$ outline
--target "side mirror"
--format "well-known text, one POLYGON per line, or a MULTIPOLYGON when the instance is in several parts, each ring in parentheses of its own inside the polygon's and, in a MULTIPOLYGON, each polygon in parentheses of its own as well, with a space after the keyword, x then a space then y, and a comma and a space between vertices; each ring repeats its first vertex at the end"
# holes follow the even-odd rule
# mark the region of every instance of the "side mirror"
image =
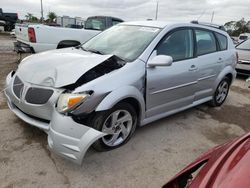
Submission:
POLYGON ((163 55, 159 55, 157 56, 156 56, 148 62, 148 66, 150 67, 161 66, 171 66, 173 62, 173 58, 171 56, 163 55))

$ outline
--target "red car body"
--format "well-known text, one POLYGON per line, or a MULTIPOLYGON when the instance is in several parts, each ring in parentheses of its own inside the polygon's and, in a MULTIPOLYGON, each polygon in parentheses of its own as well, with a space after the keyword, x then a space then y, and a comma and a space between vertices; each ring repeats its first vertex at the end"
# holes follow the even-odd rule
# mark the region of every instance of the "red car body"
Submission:
POLYGON ((165 188, 180 188, 184 187, 195 188, 250 188, 250 133, 249 133, 235 140, 225 144, 216 147, 212 149, 205 153, 180 172, 171 180, 162 187, 165 188), (199 170, 196 176, 192 179, 192 174, 199 170))

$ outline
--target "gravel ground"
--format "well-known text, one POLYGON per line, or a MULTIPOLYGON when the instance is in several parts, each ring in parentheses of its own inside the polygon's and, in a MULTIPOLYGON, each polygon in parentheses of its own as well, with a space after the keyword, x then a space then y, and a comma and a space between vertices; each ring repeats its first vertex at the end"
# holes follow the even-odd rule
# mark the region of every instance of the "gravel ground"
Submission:
MULTIPOLYGON (((239 136, 250 130, 250 118, 249 114, 250 110, 250 92, 243 78, 238 78, 234 83, 225 104, 219 108, 211 108, 206 105, 201 105, 195 108, 185 111, 143 127, 138 128, 134 136, 127 144, 122 147, 112 151, 100 153, 90 149, 85 158, 82 166, 77 166, 68 161, 61 158, 52 153, 48 150, 46 134, 40 130, 30 126, 20 120, 12 113, 8 109, 4 98, 1 91, 0 96, 0 187, 26 187, 58 187, 62 188, 67 187, 84 187, 88 188, 105 187, 116 187, 127 188, 132 187, 145 188, 160 187, 179 171, 206 150, 218 144, 222 143, 239 136)), ((12 50, 12 44, 13 40, 5 36, 0 36, 0 90, 4 90, 4 79, 10 70, 15 69, 17 65, 18 56, 12 50)))

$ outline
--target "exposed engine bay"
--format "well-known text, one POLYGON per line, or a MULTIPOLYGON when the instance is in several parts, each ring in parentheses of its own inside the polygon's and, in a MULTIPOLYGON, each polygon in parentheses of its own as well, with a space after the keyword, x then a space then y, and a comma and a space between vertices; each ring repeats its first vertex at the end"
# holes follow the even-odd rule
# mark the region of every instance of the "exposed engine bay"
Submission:
POLYGON ((73 90, 78 87, 95 79, 109 73, 122 67, 127 63, 118 57, 114 55, 100 64, 96 66, 88 71, 83 75, 74 83, 64 87, 65 89, 69 90, 73 90))

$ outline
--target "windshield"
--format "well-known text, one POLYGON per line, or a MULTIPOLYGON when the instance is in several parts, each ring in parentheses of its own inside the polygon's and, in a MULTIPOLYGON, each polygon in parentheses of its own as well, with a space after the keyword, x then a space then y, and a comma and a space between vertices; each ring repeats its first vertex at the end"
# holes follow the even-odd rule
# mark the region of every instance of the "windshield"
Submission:
POLYGON ((160 30, 159 28, 136 26, 120 25, 118 26, 114 26, 98 35, 87 42, 83 44, 82 48, 88 51, 93 51, 97 52, 101 54, 112 54, 117 56, 124 60, 129 62, 135 60, 146 48, 154 38, 158 34, 160 30))
POLYGON ((100 30, 104 30, 105 28, 105 18, 91 18, 87 19, 87 20, 85 24, 85 29, 89 29, 100 30))
POLYGON ((250 50, 250 39, 248 40, 247 40, 243 42, 236 47, 238 49, 246 50, 250 50))

